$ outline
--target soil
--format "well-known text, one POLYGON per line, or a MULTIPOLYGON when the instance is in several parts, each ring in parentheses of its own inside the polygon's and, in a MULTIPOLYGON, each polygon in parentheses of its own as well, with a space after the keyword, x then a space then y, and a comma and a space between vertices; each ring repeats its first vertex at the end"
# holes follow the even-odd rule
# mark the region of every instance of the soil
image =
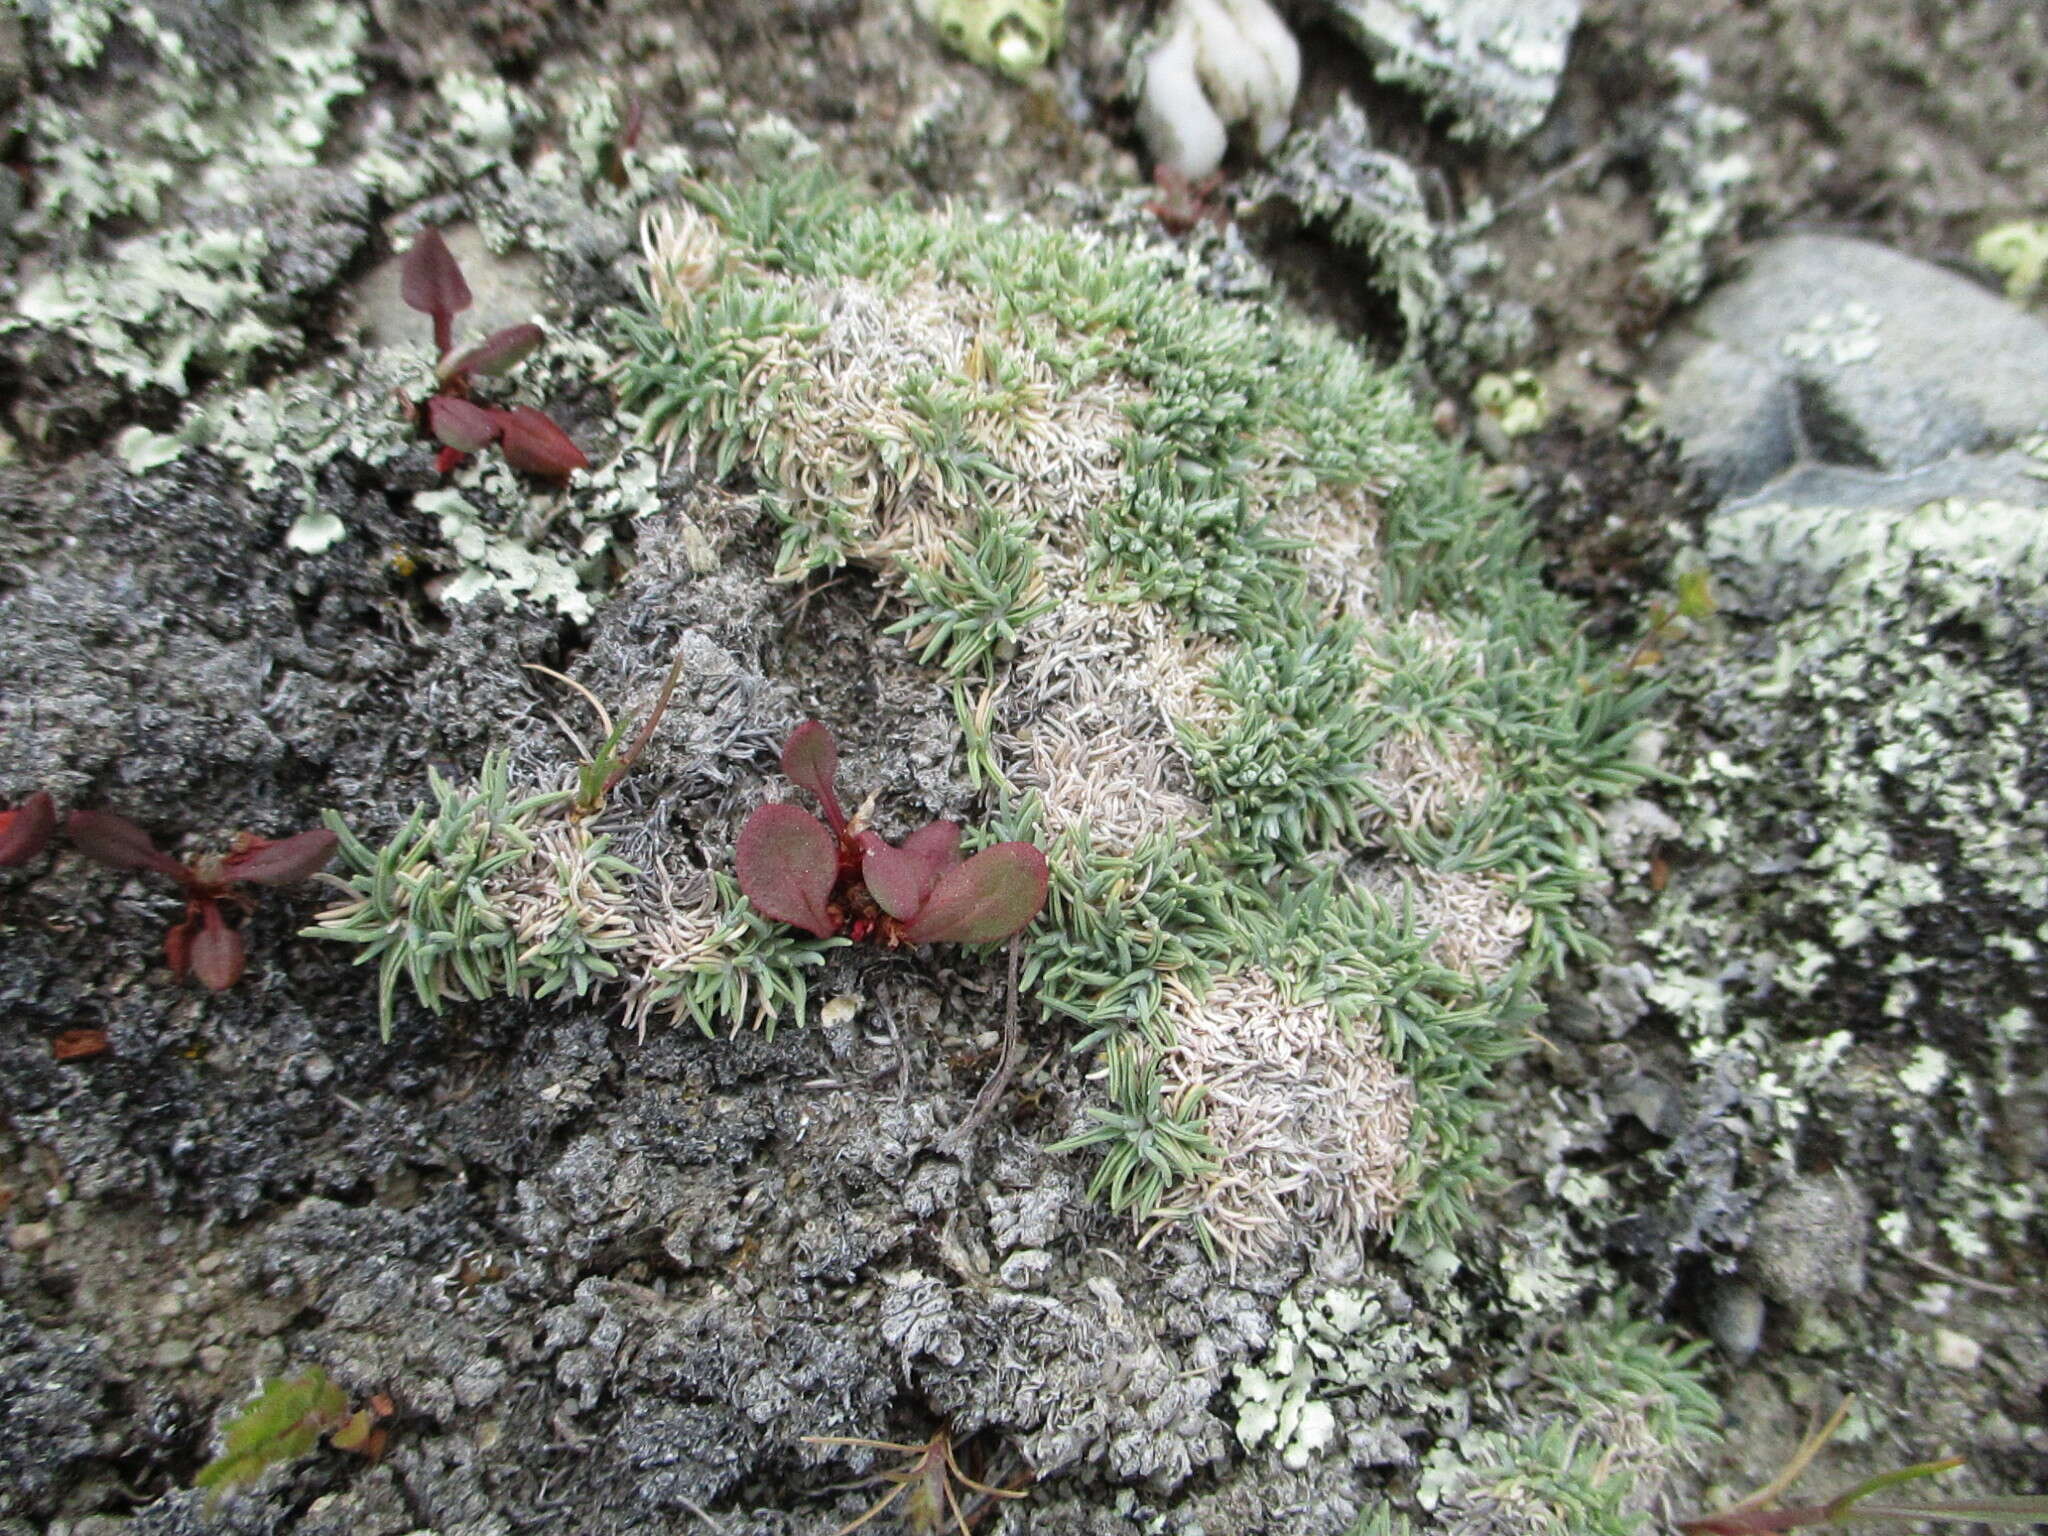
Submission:
MULTIPOLYGON (((1040 1153, 1088 1088, 1051 1025, 1035 1025, 1007 1103, 966 1160, 928 1154, 994 1070, 1000 966, 927 971, 865 957, 834 964, 819 993, 862 999, 858 1022, 709 1041, 679 1029, 635 1039, 600 1005, 465 1008, 379 1041, 368 979, 331 946, 292 942, 307 902, 265 892, 250 929, 251 977, 217 998, 174 985, 159 959, 170 891, 66 861, 0 876, 0 1378, 15 1383, 0 1430, 1 1532, 829 1532, 873 1498, 792 1445, 859 1417, 916 1441, 948 1419, 977 1477, 1021 1477, 1020 1452, 980 1429, 1020 1388, 976 1377, 1010 1329, 1090 1335, 1087 1320, 977 1314, 936 1324, 913 1387, 898 1349, 920 1276, 986 1285, 1001 1256, 990 1213, 1057 1206, 1039 1238, 1071 1280, 1102 1260, 1133 1303, 1133 1358, 1176 1360, 1201 1337, 1258 1339, 1261 1296, 1215 1277, 1186 1241, 1135 1251, 1129 1232, 1084 1201, 1085 1165, 1040 1153), (209 1454, 220 1404, 308 1358, 350 1383, 408 1379, 382 1466, 326 1452, 279 1474, 265 1497, 207 1507, 180 1493, 209 1454), (102 1029, 105 1054, 55 1061, 53 1037, 102 1029)), ((791 608, 764 607, 773 537, 680 468, 661 489, 709 531, 734 578, 637 591, 584 626, 528 607, 437 605, 404 554, 435 537, 404 494, 432 484, 423 448, 392 469, 325 469, 319 494, 358 531, 347 547, 280 568, 273 555, 301 505, 297 492, 255 493, 202 455, 135 480, 103 451, 120 426, 169 420, 163 399, 126 397, 59 356, 12 357, 0 394, 28 461, 0 471, 0 788, 114 802, 155 828, 310 827, 326 806, 363 825, 395 821, 436 765, 475 765, 490 748, 559 759, 557 709, 521 666, 594 666, 614 699, 648 687, 621 659, 685 630, 721 651, 757 731, 713 743, 718 701, 685 702, 629 794, 637 811, 728 836, 784 729, 809 712, 848 722, 846 781, 917 786, 902 815, 959 812, 970 802, 943 742, 890 737, 891 701, 922 686, 897 647, 872 644, 872 592, 848 579, 791 608)), ((1639 270, 1657 227, 1641 119, 1674 92, 1674 49, 1707 61, 1707 97, 1742 111, 1755 172, 1708 260, 1725 273, 1753 242, 1797 228, 1859 233, 1967 271, 1973 238, 1998 218, 2048 210, 2048 40, 2037 8, 1994 0, 1590 0, 1550 123, 1514 150, 1462 144, 1305 13, 1305 112, 1348 90, 1368 108, 1377 142, 1415 161, 1450 212, 1495 202, 1493 296, 1528 304, 1556 419, 1494 470, 1537 508, 1548 570, 1605 644, 1634 645, 1700 503, 1665 450, 1620 435, 1648 347, 1682 313, 1639 270)), ((640 97, 647 142, 679 142, 711 173, 739 162, 731 123, 776 111, 874 190, 1088 219, 1141 185, 1143 153, 1119 90, 1133 4, 1073 0, 1070 45, 1052 84, 1009 86, 938 50, 899 1, 372 0, 374 78, 351 123, 396 110, 451 70, 603 78, 640 97)), ((1846 1474, 1978 1444, 1989 1487, 2048 1485, 2048 1352, 2032 1273, 1969 1284, 1944 1326, 2008 1346, 1980 1370, 1935 1366, 1911 1341, 1924 1270, 1873 1260, 1868 1285, 1835 1298, 1862 1350, 1803 1354, 1779 1328, 1756 1356, 1713 1365, 1731 1436, 1718 1461, 1676 1488, 1764 1483, 1814 1410, 1853 1388, 1882 1422, 1839 1465, 1846 1474)), ((1598 1105, 1641 1074, 1684 1081, 1683 1046, 1651 1016, 1621 1053, 1558 1033, 1502 1074, 1499 1128, 1512 1179, 1474 1244, 1505 1242, 1558 1144, 1583 1167, 1623 1167, 1657 1138, 1598 1105)), ((1276 1533, 1217 1412, 1157 1389, 1155 1419, 1088 1426, 1107 1445, 1179 1443, 1194 1476, 1151 1451, 1099 1458, 994 1529, 1121 1532, 1175 1516, 1276 1533)), ((1743 1227, 1708 1214, 1684 1234, 1623 1174, 1634 1207, 1572 1215, 1579 1242, 1695 1334, 1743 1227)), ((1366 257, 1312 228, 1248 232, 1296 301, 1398 356, 1396 317, 1366 282, 1366 257)), ((1425 377, 1459 431, 1470 378, 1425 377)), ((363 250, 325 276, 312 306, 382 252, 363 250)), ((642 571, 685 558, 643 529, 642 571)), ((1648 908, 1623 902, 1603 918, 1622 941, 1648 908)), ((1869 1153, 1841 1171, 1874 1186, 1890 1173, 1869 1153)), ((588 306, 618 290, 594 265, 588 306)))

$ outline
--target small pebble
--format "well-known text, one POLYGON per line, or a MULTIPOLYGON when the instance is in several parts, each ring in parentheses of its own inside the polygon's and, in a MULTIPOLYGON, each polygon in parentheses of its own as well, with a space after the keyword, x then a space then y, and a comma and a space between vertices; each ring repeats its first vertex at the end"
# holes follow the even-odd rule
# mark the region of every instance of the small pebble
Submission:
POLYGON ((1949 1369, 1966 1372, 1975 1370, 1981 1362, 1982 1348, 1978 1342, 1968 1336, 1946 1328, 1937 1328, 1933 1336, 1933 1351, 1936 1362, 1949 1369))
POLYGON ((221 1345, 208 1345, 198 1351, 197 1358, 201 1368, 210 1374, 219 1374, 226 1366, 230 1357, 230 1351, 221 1345))
POLYGON ((9 1246, 18 1253, 27 1253, 43 1248, 51 1241, 53 1230, 49 1221, 19 1223, 9 1234, 9 1246))
POLYGON ((196 1353, 194 1345, 187 1339, 169 1339, 157 1346, 152 1357, 154 1364, 163 1369, 182 1369, 194 1360, 196 1353))
POLYGON ((1716 1287, 1705 1309, 1705 1321, 1708 1332, 1718 1346, 1733 1359, 1740 1361, 1753 1355, 1761 1342, 1765 1319, 1765 1302, 1753 1287, 1738 1281, 1726 1281, 1716 1287))

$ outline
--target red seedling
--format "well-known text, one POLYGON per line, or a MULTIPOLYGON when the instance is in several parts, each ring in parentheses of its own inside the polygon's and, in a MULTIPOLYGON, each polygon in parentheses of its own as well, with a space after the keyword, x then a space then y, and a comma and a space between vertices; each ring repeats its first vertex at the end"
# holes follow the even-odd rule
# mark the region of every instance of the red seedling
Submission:
POLYGON ((401 270, 401 295, 407 306, 432 317, 437 351, 445 356, 452 348, 454 316, 471 306, 473 298, 459 265, 436 228, 423 228, 408 252, 401 270))
POLYGON ((45 792, 37 792, 15 809, 0 810, 0 867, 11 867, 24 864, 41 852, 48 843, 56 825, 56 812, 51 796, 45 792))
POLYGON ((472 294, 454 256, 436 229, 423 229, 402 261, 401 297, 408 306, 431 317, 438 356, 436 393, 427 400, 423 411, 401 396, 408 418, 419 423, 423 434, 441 445, 436 463, 439 473, 450 473, 466 455, 497 443, 514 468, 545 478, 564 480, 576 470, 589 468, 587 458, 548 415, 528 405, 502 409, 474 404, 469 397, 475 378, 506 373, 540 346, 545 333, 531 322, 503 328, 458 355, 453 350, 454 317, 472 304, 472 294))
POLYGON ((825 938, 842 933, 892 946, 930 942, 991 943, 1010 938, 1036 918, 1046 900, 1049 872, 1043 852, 1030 843, 1004 841, 963 860, 958 823, 935 820, 895 845, 847 817, 836 793, 837 747, 828 728, 809 720, 793 731, 780 756, 784 774, 819 800, 830 827, 791 804, 771 804, 755 809, 741 829, 735 853, 740 888, 760 913, 825 938))
POLYGON ((146 830, 112 812, 78 811, 69 818, 66 831, 79 850, 96 861, 116 869, 150 870, 176 882, 186 894, 186 915, 165 937, 166 957, 174 975, 182 979, 189 971, 211 990, 226 990, 241 976, 246 962, 246 940, 223 909, 231 905, 245 915, 254 908, 242 885, 285 885, 308 879, 330 860, 338 843, 335 833, 319 829, 276 840, 241 834, 227 855, 202 854, 187 865, 160 851, 146 830))

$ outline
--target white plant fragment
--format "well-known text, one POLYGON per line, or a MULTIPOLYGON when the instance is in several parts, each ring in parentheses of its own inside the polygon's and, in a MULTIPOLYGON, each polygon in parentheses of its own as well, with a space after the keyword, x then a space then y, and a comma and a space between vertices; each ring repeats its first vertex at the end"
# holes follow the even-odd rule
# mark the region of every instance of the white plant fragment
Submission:
POLYGON ((1266 0, 1177 0, 1158 43, 1141 61, 1139 124, 1156 161, 1163 168, 1192 182, 1213 174, 1223 161, 1229 128, 1244 124, 1260 154, 1269 154, 1285 136, 1299 86, 1300 50, 1290 30, 1266 0))

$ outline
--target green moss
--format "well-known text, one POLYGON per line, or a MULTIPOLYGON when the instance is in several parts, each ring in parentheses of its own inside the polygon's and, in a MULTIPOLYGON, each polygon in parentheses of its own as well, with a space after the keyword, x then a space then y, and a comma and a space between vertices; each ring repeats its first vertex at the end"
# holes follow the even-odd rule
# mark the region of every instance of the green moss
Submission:
MULTIPOLYGON (((1195 1106, 1142 1105, 1147 1055, 1172 1044, 1165 989, 1199 1000, 1214 977, 1256 969, 1281 991, 1359 1022, 1410 1074, 1421 1110, 1411 1139, 1412 1235, 1431 1238, 1455 1226, 1484 1151, 1470 1129, 1485 1069, 1518 1043, 1530 977, 1591 946, 1571 914, 1598 833, 1587 802, 1637 782, 1624 750, 1644 696, 1575 639, 1571 610, 1542 587, 1519 510, 1486 499, 1393 377, 1322 327, 1196 297, 1159 253, 962 212, 936 218, 896 202, 858 207, 822 171, 691 189, 694 210, 658 232, 647 314, 620 317, 622 399, 658 444, 692 447, 723 475, 746 465, 783 532, 778 567, 787 575, 857 561, 877 569, 909 609, 892 627, 941 671, 996 684, 953 690, 974 777, 994 794, 1005 836, 1038 836, 1054 865, 1046 919, 1027 951, 1026 980, 1047 1011, 1072 1018, 1082 1047, 1114 1046, 1119 1098, 1088 1139, 1130 1146, 1195 1106), (997 694, 1082 603, 1106 634, 1168 618, 1209 673, 1159 684, 1192 708, 1149 741, 1181 761, 1205 807, 1197 824, 1111 842, 1081 809, 1030 797, 1035 769, 1013 746, 1035 721, 1002 711, 997 694), (1485 781, 1471 803, 1415 819, 1396 817, 1379 756, 1402 735, 1446 745, 1476 741, 1485 781), (1521 960, 1474 974, 1444 961, 1437 893, 1446 879, 1526 916, 1521 960), (1331 526, 1381 550, 1373 602, 1335 611, 1317 576, 1318 541, 1331 526), (1370 892, 1328 868, 1339 854, 1378 864, 1370 892)), ((1147 1179, 1111 1176, 1121 1201, 1176 1209, 1169 1169, 1153 1160, 1147 1179)), ((1148 730, 1135 703, 1123 715, 1092 733, 1148 730)))
POLYGON ((656 1010, 690 1021, 708 1036, 721 1027, 759 1027, 770 1037, 785 1012, 801 1027, 806 1021, 810 990, 806 973, 823 964, 825 955, 849 942, 842 938, 819 941, 762 918, 745 902, 731 877, 716 875, 708 930, 688 957, 646 967, 633 1008, 642 1020, 656 1010))
POLYGON ((911 567, 905 571, 906 597, 912 611, 889 627, 890 634, 904 634, 920 661, 954 677, 984 672, 1013 653, 1022 630, 1054 607, 1038 571, 1038 544, 997 514, 984 508, 976 517, 972 531, 954 536, 951 549, 934 568, 911 567))
POLYGON ((517 995, 538 976, 526 968, 509 896, 508 870, 534 853, 540 814, 564 805, 568 791, 513 797, 505 758, 487 760, 475 787, 464 789, 430 771, 434 805, 417 809, 402 830, 380 849, 365 844, 331 811, 325 822, 338 835, 351 898, 326 912, 302 936, 351 943, 363 949, 356 962, 380 965, 379 1009, 382 1034, 390 1039, 399 987, 406 983, 422 1005, 437 1013, 447 999, 517 995))
POLYGON ((1515 1394, 1506 1427, 1476 1429, 1440 1443, 1427 1459, 1418 1488, 1419 1500, 1453 1528, 1483 1536, 1633 1536, 1646 1531, 1666 1477, 1717 1438, 1720 1412, 1695 1363, 1704 1345, 1679 1345, 1665 1330, 1632 1317, 1618 1301, 1573 1324, 1533 1360, 1530 1384, 1515 1394))

